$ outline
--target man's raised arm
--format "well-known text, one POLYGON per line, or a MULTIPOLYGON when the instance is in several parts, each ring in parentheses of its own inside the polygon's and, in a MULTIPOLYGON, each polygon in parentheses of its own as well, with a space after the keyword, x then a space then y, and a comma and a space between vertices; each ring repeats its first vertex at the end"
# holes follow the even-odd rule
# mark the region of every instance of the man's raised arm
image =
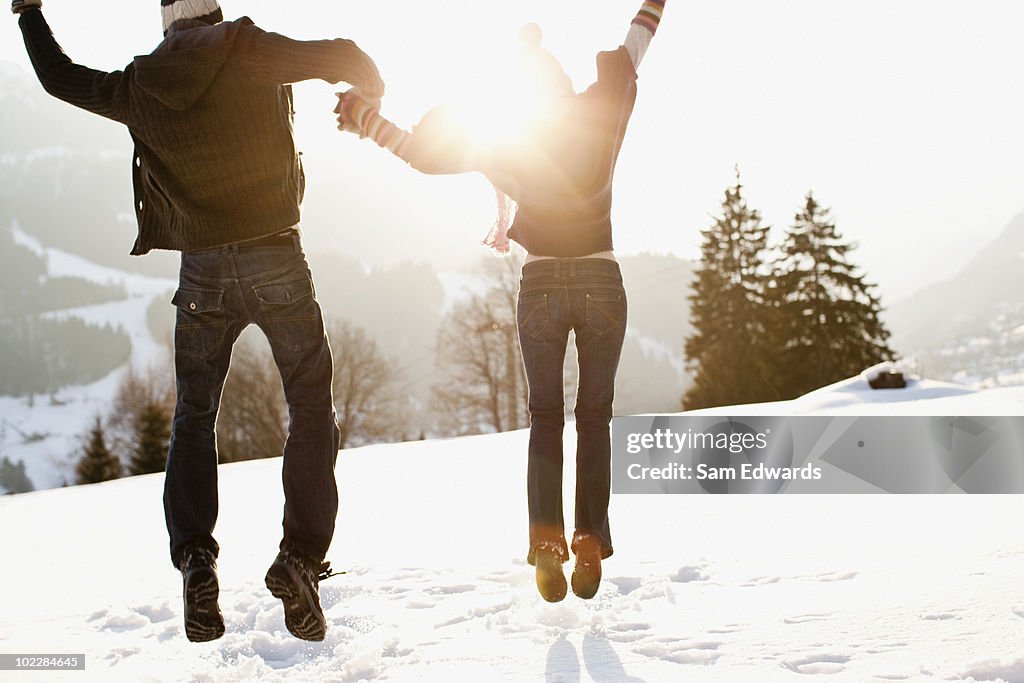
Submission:
POLYGON ((41 11, 41 0, 12 0, 12 11, 20 15, 19 23, 31 63, 44 89, 53 96, 75 106, 116 121, 124 123, 127 116, 127 82, 123 71, 105 72, 92 69, 74 63, 63 51, 55 39, 41 11))

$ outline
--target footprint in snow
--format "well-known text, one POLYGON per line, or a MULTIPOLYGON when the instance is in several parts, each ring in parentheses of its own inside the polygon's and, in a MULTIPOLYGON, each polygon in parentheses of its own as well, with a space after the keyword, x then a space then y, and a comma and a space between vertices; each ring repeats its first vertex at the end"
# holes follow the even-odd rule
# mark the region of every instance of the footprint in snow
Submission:
POLYGON ((882 643, 874 646, 869 649, 865 649, 864 652, 871 655, 880 654, 889 654, 904 648, 908 647, 908 643, 902 642, 893 642, 891 643, 882 643))
POLYGON ((830 654, 823 654, 779 663, 782 667, 801 674, 816 675, 836 674, 844 670, 846 664, 850 661, 850 657, 844 655, 830 654))
POLYGON ((773 576, 769 577, 756 577, 741 586, 748 587, 756 587, 778 583, 783 580, 783 577, 777 576, 773 576))
POLYGON ((959 616, 950 612, 943 612, 941 613, 934 613, 922 615, 921 619, 928 621, 941 621, 960 620, 959 616))
POLYGON ((112 666, 124 660, 134 656, 141 652, 141 648, 119 648, 111 651, 102 658, 112 666))
POLYGON ((128 608, 112 612, 106 611, 94 613, 88 620, 92 622, 98 622, 98 630, 118 633, 122 633, 143 628, 154 623, 149 617, 133 609, 128 608))
POLYGON ((642 622, 628 622, 624 623, 614 624, 608 627, 608 630, 621 632, 634 631, 641 631, 650 630, 650 624, 642 622))
POLYGON ((812 580, 823 582, 829 582, 848 581, 857 577, 860 572, 832 572, 806 577, 812 580))
POLYGON ((436 628, 444 627, 466 622, 475 619, 487 618, 509 610, 513 605, 513 601, 503 601, 494 604, 478 607, 467 611, 463 614, 452 618, 444 622, 437 624, 436 628))
POLYGON ((669 638, 659 638, 634 648, 632 652, 654 659, 658 659, 679 664, 695 664, 708 665, 715 664, 722 654, 718 651, 722 643, 714 641, 687 642, 669 638))
POLYGON ((428 587, 424 592, 430 595, 453 595, 463 593, 470 592, 476 589, 475 585, 465 584, 459 584, 461 585, 441 586, 428 587))
POLYGON ((623 623, 611 625, 607 629, 606 637, 608 640, 620 643, 628 643, 635 642, 644 638, 646 633, 650 631, 650 625, 646 623, 639 623, 623 623))
POLYGON ((642 580, 637 577, 615 577, 606 579, 610 583, 616 586, 620 595, 628 595, 640 588, 642 584, 642 580))
POLYGON ((158 606, 148 605, 137 608, 138 613, 148 618, 153 623, 161 623, 172 619, 177 616, 176 612, 170 608, 168 604, 158 606))
POLYGON ((831 617, 833 615, 826 613, 814 613, 810 614, 799 615, 792 617, 784 618, 783 622, 790 625, 824 621, 831 617))
POLYGON ((1011 662, 996 660, 987 660, 973 664, 969 669, 959 674, 961 678, 979 681, 1008 681, 1012 683, 1018 683, 1024 679, 1024 657, 1011 662))
POLYGON ((711 578, 704 572, 702 567, 696 566, 682 566, 675 574, 670 577, 672 582, 681 583, 707 581, 711 578))
POLYGON ((736 624, 728 624, 722 627, 713 629, 708 629, 706 633, 717 635, 726 635, 740 632, 744 627, 744 625, 736 624))

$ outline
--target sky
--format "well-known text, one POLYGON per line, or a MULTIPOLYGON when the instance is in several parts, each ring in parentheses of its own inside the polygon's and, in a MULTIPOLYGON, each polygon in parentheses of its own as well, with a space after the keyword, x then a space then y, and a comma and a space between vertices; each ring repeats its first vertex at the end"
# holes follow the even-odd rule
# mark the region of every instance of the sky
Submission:
MULTIPOLYGON (((836 0, 722 0, 695 2, 669 0, 662 26, 639 72, 639 96, 616 174, 614 218, 616 248, 620 253, 667 252, 693 258, 738 164, 750 205, 760 210, 778 240, 809 189, 832 211, 842 233, 861 247, 852 255, 890 302, 952 274, 1024 208, 1024 88, 1023 4, 1014 0, 988 0, 983 3, 923 0, 843 2, 836 0)), ((223 2, 227 17, 248 14, 261 26, 297 38, 348 37, 374 57, 388 86, 383 113, 409 127, 431 106, 476 89, 523 23, 535 20, 545 29, 545 44, 562 62, 578 91, 593 81, 595 53, 618 45, 640 3, 633 0, 522 0, 512 3, 393 1, 388 3, 223 2)), ((424 260, 479 256, 478 244, 494 214, 489 189, 481 178, 423 178, 378 150, 368 141, 341 136, 332 127, 333 87, 319 82, 297 88, 299 144, 333 160, 331 165, 310 161, 311 182, 336 183, 339 214, 355 217, 349 232, 372 231, 374 211, 388 221, 396 201, 417 207, 407 242, 388 249, 367 246, 359 256, 371 264, 420 257, 424 260)), ((128 3, 114 12, 91 3, 48 0, 44 9, 57 37, 72 59, 96 68, 119 69, 132 55, 148 53, 161 38, 157 1, 128 3)), ((0 23, 0 59, 28 65, 14 19, 0 23)), ((316 234, 311 243, 360 250, 351 240, 316 234)))

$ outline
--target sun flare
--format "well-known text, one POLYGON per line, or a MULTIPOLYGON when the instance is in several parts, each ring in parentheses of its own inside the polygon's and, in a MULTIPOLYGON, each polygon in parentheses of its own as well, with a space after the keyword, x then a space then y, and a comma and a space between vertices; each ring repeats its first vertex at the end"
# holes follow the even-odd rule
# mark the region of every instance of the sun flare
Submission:
POLYGON ((537 59, 531 52, 532 48, 516 45, 502 50, 480 75, 472 91, 452 101, 452 112, 457 124, 475 144, 484 146, 524 144, 536 131, 536 127, 555 113, 559 97, 572 93, 571 83, 549 53, 544 52, 544 59, 537 59), (553 67, 559 79, 557 88, 553 87, 553 67))

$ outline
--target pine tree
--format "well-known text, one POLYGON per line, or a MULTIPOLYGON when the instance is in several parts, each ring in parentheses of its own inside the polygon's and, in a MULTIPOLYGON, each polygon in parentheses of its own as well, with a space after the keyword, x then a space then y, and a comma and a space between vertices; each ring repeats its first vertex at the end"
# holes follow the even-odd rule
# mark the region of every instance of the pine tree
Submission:
POLYGON ((170 416, 161 404, 149 401, 140 412, 135 427, 135 442, 129 465, 130 474, 137 475, 163 472, 165 470, 170 434, 170 416))
POLYGON ((76 471, 78 484, 96 483, 121 478, 123 470, 120 461, 111 453, 106 444, 104 431, 100 417, 97 416, 88 436, 82 456, 77 465, 76 471))
POLYGON ((737 170, 737 183, 726 190, 721 214, 710 228, 703 231, 702 258, 690 297, 693 334, 685 341, 685 354, 690 369, 695 371, 693 384, 683 397, 683 407, 687 409, 771 400, 776 396, 772 381, 773 360, 772 346, 766 336, 772 312, 767 296, 770 278, 765 261, 768 227, 762 226, 760 213, 746 205, 737 170))
POLYGON ((844 242, 827 208, 820 207, 810 191, 786 234, 777 280, 782 359, 780 363, 784 380, 784 398, 792 398, 856 374, 870 366, 895 357, 887 342, 890 335, 880 317, 882 310, 880 299, 873 292, 874 288, 848 259, 849 252, 856 248, 855 244, 844 242))
POLYGON ((16 464, 5 456, 0 459, 0 494, 13 494, 29 492, 34 490, 34 487, 26 472, 24 461, 20 459, 16 464))

